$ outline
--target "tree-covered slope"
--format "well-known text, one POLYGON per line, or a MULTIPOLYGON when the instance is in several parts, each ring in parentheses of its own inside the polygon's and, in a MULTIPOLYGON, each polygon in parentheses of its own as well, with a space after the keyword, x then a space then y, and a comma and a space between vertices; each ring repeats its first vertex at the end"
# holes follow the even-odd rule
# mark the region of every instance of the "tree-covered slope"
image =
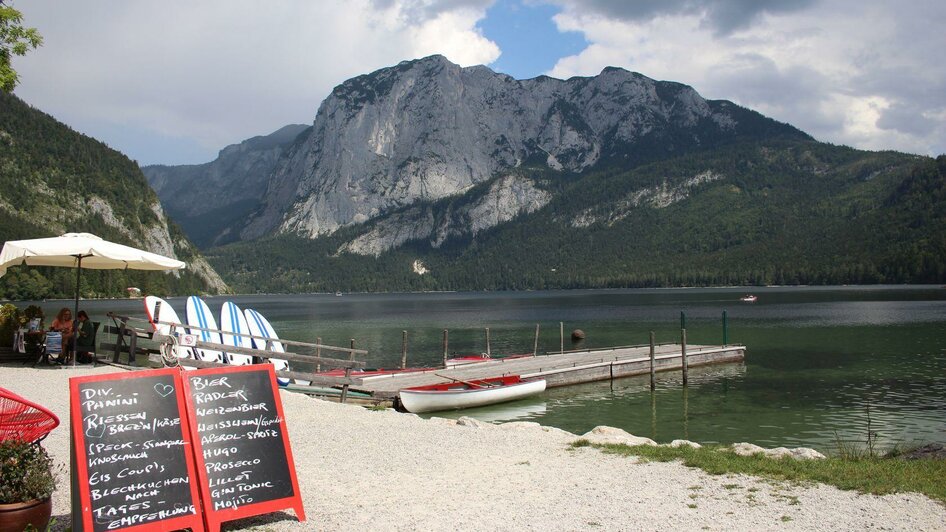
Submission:
MULTIPOLYGON (((628 170, 612 170, 570 176, 538 169, 519 171, 553 196, 544 207, 487 230, 436 242, 426 238, 409 241, 376 257, 350 254, 345 246, 389 219, 397 219, 406 209, 389 212, 377 219, 315 240, 285 236, 210 250, 207 257, 237 291, 291 292, 349 290, 451 290, 703 285, 946 282, 946 162, 946 157, 934 159, 891 152, 867 152, 809 141, 788 139, 737 143, 628 170), (413 271, 418 259, 429 272, 422 276, 413 271)), ((425 204, 433 220, 476 200, 474 192, 425 204)))
MULTIPOLYGON (((89 272, 83 276, 82 294, 89 296, 121 296, 127 286, 137 286, 150 293, 164 294, 171 293, 217 292, 227 287, 177 227, 167 220, 157 198, 134 161, 94 139, 78 133, 51 117, 29 106, 11 94, 0 93, 0 241, 54 236, 68 232, 90 232, 107 239, 180 259, 187 263, 187 271, 172 274, 114 271, 89 272)), ((75 290, 75 272, 64 268, 41 268, 13 267, 0 280, 0 297, 18 299, 72 296, 75 290)))

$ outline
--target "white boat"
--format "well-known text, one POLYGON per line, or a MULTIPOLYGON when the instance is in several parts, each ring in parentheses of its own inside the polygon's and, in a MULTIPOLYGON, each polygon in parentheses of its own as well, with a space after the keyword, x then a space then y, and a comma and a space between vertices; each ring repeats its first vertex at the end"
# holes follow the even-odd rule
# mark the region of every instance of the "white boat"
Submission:
POLYGON ((758 297, 754 295, 747 295, 739 299, 741 300, 739 301, 753 303, 757 301, 758 297))
POLYGON ((458 381, 408 388, 399 391, 400 405, 410 413, 419 413, 468 408, 512 401, 541 393, 546 389, 545 379, 523 381, 518 375, 468 381, 458 381))

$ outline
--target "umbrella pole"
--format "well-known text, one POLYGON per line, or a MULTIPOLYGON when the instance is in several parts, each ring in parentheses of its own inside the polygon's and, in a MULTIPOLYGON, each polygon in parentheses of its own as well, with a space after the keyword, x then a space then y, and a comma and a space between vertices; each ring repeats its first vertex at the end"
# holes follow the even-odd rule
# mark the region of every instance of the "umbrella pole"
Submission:
MULTIPOLYGON (((75 341, 78 327, 78 319, 79 305, 80 289, 81 269, 82 255, 78 256, 75 302, 75 309, 73 315, 73 341, 75 341)), ((73 354, 72 364, 74 368, 76 364, 76 357, 74 352, 73 354)))

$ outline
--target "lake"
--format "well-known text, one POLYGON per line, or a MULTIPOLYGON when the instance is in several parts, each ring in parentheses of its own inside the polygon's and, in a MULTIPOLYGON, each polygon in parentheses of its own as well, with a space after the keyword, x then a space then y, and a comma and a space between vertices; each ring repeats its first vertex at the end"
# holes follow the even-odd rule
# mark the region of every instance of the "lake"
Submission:
MULTIPOLYGON (((241 307, 255 308, 269 318, 282 338, 348 347, 351 338, 358 348, 369 350, 368 367, 394 367, 400 364, 402 330, 408 331, 408 362, 410 366, 435 365, 442 360, 442 330, 449 329, 450 353, 467 354, 486 352, 485 327, 490 327, 492 356, 532 353, 535 325, 540 324, 539 351, 559 351, 559 322, 565 322, 565 348, 645 344, 653 330, 658 342, 679 342, 681 312, 685 313, 689 344, 722 344, 722 312, 727 310, 729 343, 747 345, 746 362, 691 369, 690 386, 683 388, 680 373, 658 373, 657 390, 651 394, 647 376, 553 389, 534 399, 438 416, 451 417, 466 415, 489 421, 535 421, 581 434, 598 425, 611 425, 664 443, 679 438, 708 443, 752 442, 764 446, 809 446, 829 453, 836 450, 838 441, 865 443, 869 429, 881 448, 946 440, 946 289, 938 286, 872 286, 868 287, 796 287, 456 293, 233 296, 241 307), (588 335, 582 344, 573 344, 568 336, 573 329, 581 329, 588 335), (748 291, 760 297, 757 303, 742 303, 737 300, 748 291)), ((99 320, 107 310, 143 316, 141 301, 84 301, 81 305, 99 320)), ((184 298, 171 298, 170 303, 183 315, 184 298)), ((206 298, 215 312, 226 298, 206 298)), ((53 313, 58 303, 43 303, 46 313, 53 313)))

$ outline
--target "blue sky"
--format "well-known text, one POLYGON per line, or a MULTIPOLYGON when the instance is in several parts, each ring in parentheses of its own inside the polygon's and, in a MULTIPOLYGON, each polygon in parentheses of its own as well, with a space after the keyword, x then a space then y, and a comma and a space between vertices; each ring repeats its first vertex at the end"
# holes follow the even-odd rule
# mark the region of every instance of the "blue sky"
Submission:
POLYGON ((582 51, 588 44, 581 33, 576 31, 562 32, 558 30, 551 18, 562 10, 550 4, 526 4, 517 0, 500 0, 486 11, 486 16, 477 26, 482 29, 484 36, 498 44, 501 50, 501 56, 489 65, 494 70, 511 75, 517 79, 527 79, 541 75, 551 70, 560 58, 576 54, 582 51))
POLYGON ((207 0, 171 4, 149 0, 13 0, 28 25, 37 27, 46 39, 43 47, 13 61, 23 80, 15 93, 34 106, 144 164, 207 163, 226 145, 276 130, 289 123, 311 123, 322 100, 343 80, 406 60, 440 53, 461 66, 483 64, 522 80, 543 74, 561 78, 596 75, 607 66, 618 66, 653 78, 690 84, 705 98, 730 100, 800 128, 820 140, 870 150, 890 149, 932 155, 946 152, 946 65, 941 58, 946 42, 946 1, 916 0, 904 5, 883 0, 659 0, 287 0, 265 3, 255 0, 207 0))

